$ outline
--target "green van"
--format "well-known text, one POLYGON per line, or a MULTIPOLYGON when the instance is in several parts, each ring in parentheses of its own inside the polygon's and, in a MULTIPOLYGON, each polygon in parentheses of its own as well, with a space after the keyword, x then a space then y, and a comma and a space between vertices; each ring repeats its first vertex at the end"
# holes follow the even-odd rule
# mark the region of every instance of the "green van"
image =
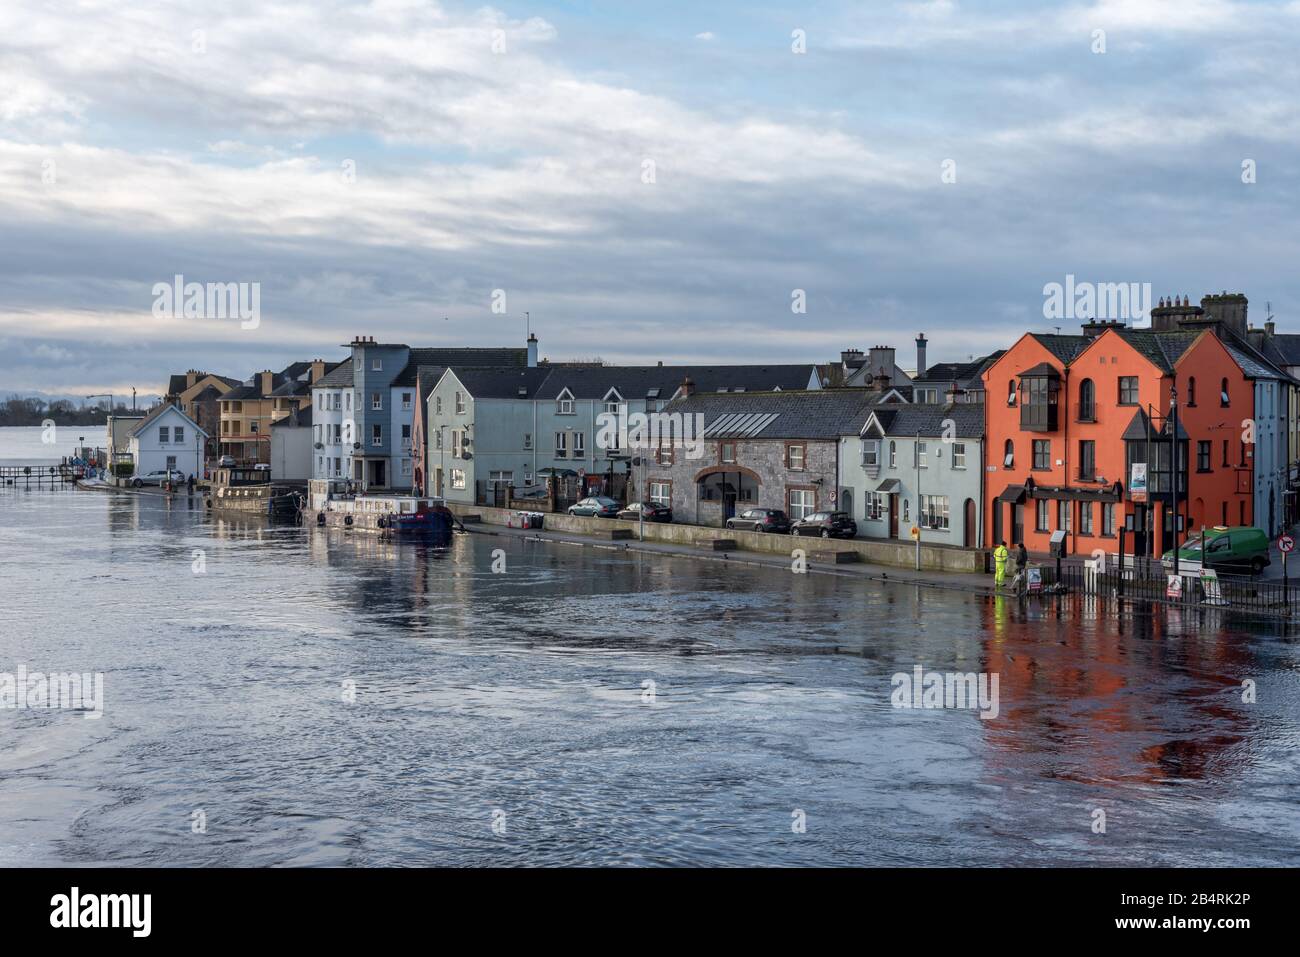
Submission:
MULTIPOLYGON (((1204 542, 1200 534, 1192 536, 1179 549, 1178 555, 1180 563, 1190 562, 1201 563, 1205 567, 1230 571, 1248 571, 1257 574, 1270 564, 1270 540, 1263 530, 1255 527, 1231 527, 1218 526, 1204 531, 1204 542)), ((1172 570, 1173 554, 1171 549, 1162 556, 1162 565, 1172 570)))

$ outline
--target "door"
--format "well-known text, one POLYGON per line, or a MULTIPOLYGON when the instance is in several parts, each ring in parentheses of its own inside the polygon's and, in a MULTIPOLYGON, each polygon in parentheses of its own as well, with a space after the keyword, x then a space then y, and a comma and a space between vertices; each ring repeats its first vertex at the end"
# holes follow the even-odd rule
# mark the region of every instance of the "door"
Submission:
POLYGON ((1013 506, 1013 518, 1012 541, 1013 544, 1019 545, 1024 543, 1024 525, 1025 505, 1021 503, 1013 506))
POLYGON ((387 486, 385 470, 386 463, 382 460, 372 462, 372 480, 370 484, 374 487, 382 488, 387 486))
POLYGON ((889 537, 897 540, 899 533, 899 516, 898 512, 899 500, 899 496, 895 493, 891 493, 889 497, 889 537))
POLYGON ((443 497, 443 477, 444 473, 442 467, 435 468, 435 490, 434 495, 437 497, 443 497))
POLYGON ((964 528, 963 543, 965 548, 971 548, 975 546, 976 514, 976 510, 974 501, 968 498, 965 502, 964 511, 964 528))
POLYGON ((1147 506, 1140 504, 1134 507, 1134 511, 1125 519, 1132 534, 1132 552, 1134 556, 1148 556, 1147 519, 1147 506))
POLYGON ((991 504, 993 516, 993 522, 992 537, 989 545, 995 547, 1004 539, 1003 529, 1004 519, 1004 506, 1002 502, 995 498, 991 504))

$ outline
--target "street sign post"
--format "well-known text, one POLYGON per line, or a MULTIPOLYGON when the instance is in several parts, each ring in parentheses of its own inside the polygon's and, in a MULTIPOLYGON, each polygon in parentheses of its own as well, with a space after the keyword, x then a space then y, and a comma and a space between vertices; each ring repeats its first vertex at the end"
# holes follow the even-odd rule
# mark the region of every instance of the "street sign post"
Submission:
POLYGON ((1283 575, 1283 591, 1284 603, 1289 611, 1289 581, 1287 565, 1288 554, 1295 549, 1295 541, 1293 537, 1284 533, 1278 538, 1278 545, 1281 556, 1283 575))

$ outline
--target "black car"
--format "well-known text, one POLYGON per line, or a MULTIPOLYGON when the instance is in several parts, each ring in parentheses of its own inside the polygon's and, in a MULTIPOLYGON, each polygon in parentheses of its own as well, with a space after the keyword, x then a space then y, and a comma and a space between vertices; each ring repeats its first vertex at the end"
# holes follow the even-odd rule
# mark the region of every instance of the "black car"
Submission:
POLYGON ((790 527, 790 535, 812 535, 827 538, 851 538, 856 536, 857 528, 856 523, 847 512, 815 512, 792 523, 790 527))
POLYGON ((672 511, 670 507, 654 502, 634 503, 623 509, 617 513, 617 518, 626 520, 639 521, 643 517, 645 521, 667 523, 672 521, 672 511))
POLYGON ((727 529, 761 532, 774 532, 783 533, 790 530, 790 521, 784 510, 765 508, 750 508, 727 520, 725 524, 727 529))

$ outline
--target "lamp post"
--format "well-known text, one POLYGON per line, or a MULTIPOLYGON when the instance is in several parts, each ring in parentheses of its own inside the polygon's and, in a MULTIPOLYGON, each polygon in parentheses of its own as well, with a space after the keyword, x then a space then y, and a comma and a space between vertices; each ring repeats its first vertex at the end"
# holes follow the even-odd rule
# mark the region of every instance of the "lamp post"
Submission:
POLYGON ((921 477, 922 473, 921 450, 921 434, 919 430, 916 435, 916 458, 917 492, 916 529, 917 527, 915 554, 915 568, 918 572, 921 568, 921 528, 923 527, 922 512, 921 477))
POLYGON ((1171 383, 1170 397, 1171 415, 1171 501, 1172 505, 1171 526, 1174 576, 1178 576, 1180 571, 1178 533, 1178 494, 1179 474, 1178 451, 1178 414, 1176 385, 1171 383))

